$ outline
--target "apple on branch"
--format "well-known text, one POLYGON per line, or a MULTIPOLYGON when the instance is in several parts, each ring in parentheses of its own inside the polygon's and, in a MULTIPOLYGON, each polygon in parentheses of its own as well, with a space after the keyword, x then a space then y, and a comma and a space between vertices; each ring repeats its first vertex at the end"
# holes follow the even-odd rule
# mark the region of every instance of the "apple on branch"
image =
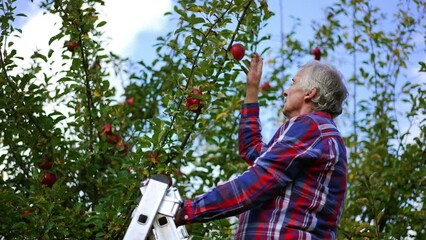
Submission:
POLYGON ((245 49, 243 45, 238 43, 233 45, 232 46, 230 50, 235 60, 239 61, 244 57, 245 53, 245 49))
POLYGON ((50 187, 56 182, 57 178, 55 174, 49 172, 45 172, 43 175, 41 182, 42 184, 50 187))
POLYGON ((112 125, 107 123, 106 125, 105 123, 101 131, 101 135, 104 136, 112 134, 112 125))
POLYGON ((192 112, 196 112, 200 111, 201 107, 201 101, 200 96, 203 94, 201 90, 200 89, 195 87, 192 90, 189 97, 187 99, 186 105, 185 105, 188 110, 192 112))
POLYGON ((133 96, 128 98, 127 97, 126 103, 131 107, 133 107, 134 103, 134 97, 133 96))
POLYGON ((74 41, 66 41, 64 45, 70 52, 73 52, 75 49, 76 48, 78 47, 78 43, 74 41))
POLYGON ((48 170, 51 169, 52 165, 52 163, 50 162, 48 157, 46 156, 44 156, 41 161, 36 163, 36 166, 40 169, 48 170))
POLYGON ((27 215, 32 213, 32 210, 23 210, 25 211, 21 211, 20 214, 21 215, 27 215))
POLYGON ((114 134, 110 134, 106 136, 106 141, 110 144, 115 145, 120 142, 121 138, 119 135, 114 134))
POLYGON ((115 145, 121 141, 121 136, 118 135, 113 133, 113 128, 111 124, 107 123, 105 124, 104 124, 102 129, 100 133, 101 137, 106 140, 109 144, 115 145))
POLYGON ((131 107, 133 107, 134 103, 134 98, 133 96, 128 98, 127 97, 126 101, 122 102, 121 103, 122 106, 126 106, 127 105, 131 107))
POLYGON ((28 223, 29 221, 29 217, 28 219, 29 214, 33 213, 34 212, 30 209, 22 211, 19 213, 21 215, 24 221, 24 222, 28 223))
POLYGON ((321 55, 321 51, 319 47, 314 48, 312 51, 313 56, 314 54, 314 58, 316 61, 320 61, 321 55))
POLYGON ((269 82, 265 82, 261 85, 260 89, 261 87, 261 91, 268 91, 271 87, 271 86, 269 82))

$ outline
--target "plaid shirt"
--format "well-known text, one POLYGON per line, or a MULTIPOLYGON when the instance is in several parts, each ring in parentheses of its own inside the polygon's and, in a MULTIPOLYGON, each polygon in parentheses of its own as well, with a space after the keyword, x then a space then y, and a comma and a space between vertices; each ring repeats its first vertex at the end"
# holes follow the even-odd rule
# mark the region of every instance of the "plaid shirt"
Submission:
POLYGON ((337 227, 343 208, 346 192, 347 159, 345 146, 343 140, 332 119, 330 114, 323 112, 316 112, 295 117, 283 124, 267 144, 262 141, 259 117, 259 107, 257 103, 242 105, 239 132, 239 149, 241 155, 250 167, 240 176, 216 187, 192 200, 185 201, 179 217, 183 223, 208 221, 240 214, 239 226, 236 234, 235 239, 335 239, 337 227))

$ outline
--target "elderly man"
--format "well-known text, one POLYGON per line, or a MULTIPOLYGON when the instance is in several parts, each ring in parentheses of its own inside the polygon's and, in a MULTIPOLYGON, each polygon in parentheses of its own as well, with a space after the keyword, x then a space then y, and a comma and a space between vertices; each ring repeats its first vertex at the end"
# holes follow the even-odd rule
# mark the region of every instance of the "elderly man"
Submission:
POLYGON ((314 61, 302 66, 292 80, 292 85, 284 91, 285 103, 282 111, 288 119, 276 132, 272 139, 267 143, 262 141, 259 113, 258 95, 263 63, 259 54, 254 52, 247 75, 246 94, 245 101, 241 109, 241 116, 239 128, 239 152, 250 167, 238 177, 216 187, 192 200, 185 200, 175 219, 178 225, 196 222, 204 222, 236 215, 239 215, 239 225, 235 239, 336 239, 337 225, 343 210, 346 193, 347 157, 345 145, 333 119, 342 112, 342 105, 348 94, 340 73, 329 65, 314 61))

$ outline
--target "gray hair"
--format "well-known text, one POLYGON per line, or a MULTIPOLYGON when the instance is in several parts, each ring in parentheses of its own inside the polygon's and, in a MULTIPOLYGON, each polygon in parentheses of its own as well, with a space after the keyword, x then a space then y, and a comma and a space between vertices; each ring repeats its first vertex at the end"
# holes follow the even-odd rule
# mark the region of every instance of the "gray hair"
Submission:
POLYGON ((344 84, 342 74, 336 69, 333 66, 315 61, 313 61, 306 64, 301 67, 305 72, 302 77, 301 81, 301 85, 302 89, 309 91, 315 88, 317 92, 316 96, 311 100, 315 105, 315 111, 324 111, 330 113, 334 117, 336 117, 342 113, 342 107, 343 103, 348 96, 348 91, 344 84))

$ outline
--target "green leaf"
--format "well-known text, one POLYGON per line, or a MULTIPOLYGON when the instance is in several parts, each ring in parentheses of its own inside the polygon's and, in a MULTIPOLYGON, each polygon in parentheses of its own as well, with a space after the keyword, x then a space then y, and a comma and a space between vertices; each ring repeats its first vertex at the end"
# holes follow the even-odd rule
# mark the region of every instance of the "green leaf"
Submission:
POLYGON ((52 45, 50 44, 56 40, 60 39, 65 35, 62 33, 60 33, 56 35, 52 37, 51 37, 48 43, 48 45, 52 45))
POLYGON ((37 52, 34 52, 32 56, 30 57, 34 59, 39 58, 43 60, 45 62, 47 62, 48 61, 46 56, 43 55, 37 52))
POLYGON ((426 72, 426 63, 424 62, 419 62, 420 67, 419 72, 426 72))
POLYGON ((98 28, 99 28, 107 24, 107 22, 106 21, 102 21, 100 22, 95 26, 98 28))
POLYGON ((188 11, 195 12, 204 12, 204 9, 198 6, 193 6, 189 8, 188 7, 188 11))

